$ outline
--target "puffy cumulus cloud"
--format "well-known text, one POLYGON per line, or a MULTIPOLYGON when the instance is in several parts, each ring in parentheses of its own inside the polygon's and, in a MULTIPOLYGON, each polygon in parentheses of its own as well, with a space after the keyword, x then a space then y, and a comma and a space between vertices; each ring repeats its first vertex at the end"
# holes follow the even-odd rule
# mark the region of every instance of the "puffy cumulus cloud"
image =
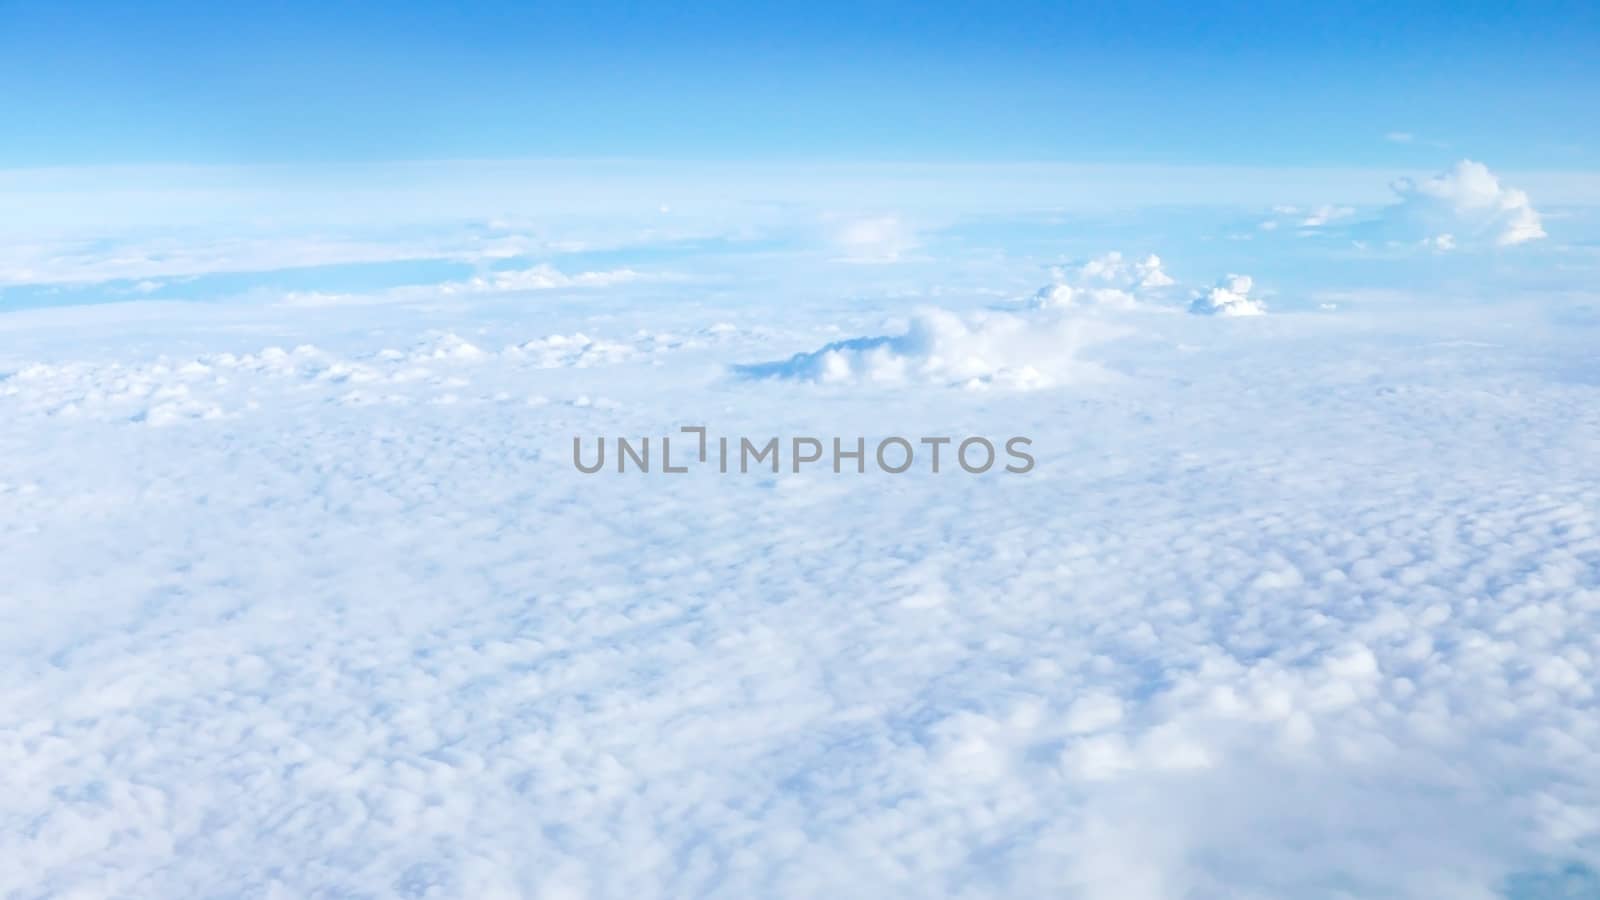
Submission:
POLYGON ((1114 308, 1128 308, 1136 305, 1144 294, 1172 285, 1176 282, 1164 270, 1160 257, 1152 253, 1138 260, 1127 259, 1119 252, 1112 251, 1078 265, 1052 268, 1052 283, 1040 288, 1032 297, 1029 305, 1035 308, 1051 309, 1085 305, 1114 308))
POLYGON ((1261 315, 1267 312, 1264 303, 1248 295, 1253 287, 1253 279, 1246 275, 1229 274, 1215 285, 1197 294, 1189 307, 1190 313, 1233 317, 1261 315))
POLYGON ((749 378, 778 378, 838 384, 863 383, 889 385, 935 384, 980 389, 991 386, 1015 389, 1034 389, 1105 378, 1102 368, 1079 357, 1080 349, 1123 335, 1124 329, 1096 318, 1045 313, 1036 314, 982 313, 966 316, 935 308, 916 315, 903 335, 847 339, 776 362, 736 367, 736 373, 749 378))
POLYGON ((838 251, 840 261, 859 263, 885 263, 899 261, 904 254, 918 246, 915 231, 897 216, 890 215, 853 219, 837 222, 831 234, 831 241, 838 251))
POLYGON ((1391 185, 1400 200, 1385 211, 1383 221, 1392 243, 1420 242, 1434 249, 1446 250, 1469 246, 1513 246, 1546 237, 1539 214, 1524 191, 1504 185, 1484 164, 1464 159, 1445 172, 1423 180, 1402 179, 1391 185))

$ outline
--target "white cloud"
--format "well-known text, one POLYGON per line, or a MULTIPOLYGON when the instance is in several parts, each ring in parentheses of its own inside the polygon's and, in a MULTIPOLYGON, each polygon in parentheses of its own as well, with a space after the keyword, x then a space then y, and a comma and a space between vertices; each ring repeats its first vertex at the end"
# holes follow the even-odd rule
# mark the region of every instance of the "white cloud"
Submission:
POLYGON ((1150 254, 1137 262, 1124 259, 1120 252, 1113 251, 1091 260, 1079 268, 1078 273, 1086 281, 1097 280, 1135 289, 1153 289, 1171 285, 1175 282, 1162 270, 1162 262, 1156 254, 1150 254))
MULTIPOLYGON (((123 304, 0 315, 0 642, 8 788, 0 798, 0 896, 523 896, 982 895, 1522 897, 1596 894, 1594 546, 1595 486, 1572 476, 1600 417, 1583 384, 1594 372, 1587 335, 1507 325, 1506 306, 1432 320, 1351 305, 1345 328, 1320 317, 1284 317, 1280 341, 1215 334, 1188 316, 1139 316, 1157 339, 1074 345, 1064 315, 930 315, 923 340, 887 341, 909 372, 1030 366, 1075 379, 1090 356, 1133 376, 1077 395, 909 387, 887 392, 715 379, 720 364, 817 348, 837 315, 884 316, 904 307, 814 303, 815 282, 778 279, 762 257, 743 282, 689 302, 469 304, 315 311, 265 305, 123 304), (728 435, 1030 435, 1039 464, 1028 476, 929 474, 923 446, 906 476, 789 474, 660 473, 633 475, 574 473, 573 436, 659 435, 687 423, 728 435)), ((673 461, 688 461, 692 438, 673 430, 673 461)))
POLYGON ((1413 133, 1401 131, 1391 131, 1385 135, 1385 139, 1390 142, 1406 144, 1411 143, 1416 139, 1413 133))
MULTIPOLYGON (((1513 246, 1546 237, 1540 216, 1525 191, 1505 185, 1484 164, 1464 159, 1445 171, 1425 179, 1402 178, 1390 186, 1397 198, 1373 218, 1336 231, 1357 238, 1357 246, 1386 245, 1392 248, 1423 248, 1437 252, 1476 248, 1513 246)), ((1311 207, 1281 205, 1273 207, 1273 215, 1257 224, 1258 231, 1296 230, 1302 236, 1318 233, 1330 233, 1357 213, 1353 206, 1327 204, 1311 207)))
POLYGON ((1055 309, 1089 305, 1107 308, 1131 308, 1137 304, 1137 300, 1133 294, 1120 288, 1090 287, 1078 287, 1062 282, 1056 282, 1040 288, 1029 301, 1030 307, 1038 309, 1055 309))
POLYGON ((459 282, 448 283, 438 286, 439 293, 448 294, 510 293, 573 287, 604 287, 636 281, 642 276, 632 269, 581 272, 575 275, 566 274, 547 264, 540 264, 530 268, 497 272, 459 282))
POLYGON ((1298 223, 1301 228, 1318 228, 1333 222, 1353 215, 1355 211, 1352 207, 1323 205, 1313 210, 1298 223))
POLYGON ((1039 289, 1030 300, 1030 305, 1036 308, 1059 308, 1089 305, 1113 308, 1131 308, 1147 293, 1176 283, 1164 270, 1160 257, 1152 253, 1137 261, 1127 259, 1119 252, 1113 251, 1091 259, 1079 265, 1052 268, 1052 283, 1039 289))
POLYGON ((979 313, 965 317, 946 310, 932 309, 916 315, 903 335, 864 337, 834 342, 813 352, 801 353, 780 362, 737 367, 738 372, 752 378, 783 378, 827 383, 936 384, 981 388, 992 385, 1018 389, 1041 388, 1104 377, 1101 368, 1078 358, 1080 348, 1121 335, 1124 330, 1098 319, 1051 314, 1019 315, 1004 313, 979 313))
POLYGON ((8 243, 0 242, 0 285, 93 284, 121 280, 136 281, 135 290, 148 293, 162 286, 161 281, 220 274, 433 261, 481 264, 520 257, 582 251, 594 248, 581 242, 544 240, 520 234, 484 235, 453 226, 421 237, 294 235, 215 237, 199 235, 173 235, 144 238, 49 240, 8 243))
POLYGON ((674 276, 667 274, 649 274, 630 269, 591 271, 568 274, 546 263, 527 268, 494 272, 462 280, 428 284, 405 285, 371 292, 339 293, 316 291, 291 292, 283 297, 281 303, 292 306, 324 306, 419 302, 449 298, 479 297, 564 289, 599 289, 641 281, 673 280, 674 276))
POLYGON ((1354 215, 1355 211, 1353 207, 1324 204, 1319 206, 1305 208, 1289 205, 1280 205, 1273 208, 1274 217, 1260 222, 1258 228, 1263 231, 1273 231, 1283 227, 1293 227, 1303 232, 1319 229, 1354 215))
POLYGON ((897 216, 880 216, 848 220, 837 227, 830 238, 839 251, 841 261, 860 263, 886 263, 900 260, 903 254, 919 246, 914 231, 897 216))
POLYGON ((1439 249, 1470 246, 1513 246, 1546 237, 1539 214, 1524 191, 1504 185, 1484 164, 1464 159, 1445 172, 1423 180, 1402 179, 1391 185, 1400 201, 1386 209, 1382 222, 1393 243, 1424 241, 1439 249))
POLYGON ((1211 287, 1197 294, 1189 308, 1191 313, 1234 317, 1260 315, 1266 312, 1265 305, 1258 299, 1247 296, 1254 286, 1251 276, 1230 274, 1211 287))

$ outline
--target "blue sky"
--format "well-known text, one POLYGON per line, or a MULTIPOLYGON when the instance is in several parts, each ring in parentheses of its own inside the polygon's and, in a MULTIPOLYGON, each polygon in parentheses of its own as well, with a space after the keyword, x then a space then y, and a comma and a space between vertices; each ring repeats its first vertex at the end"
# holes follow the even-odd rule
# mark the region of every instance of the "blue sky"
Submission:
POLYGON ((1224 5, 1199 12, 1185 4, 711 4, 690 12, 661 5, 569 4, 530 10, 519 4, 479 4, 468 10, 409 4, 55 4, 0 2, 0 167, 143 163, 241 163, 544 158, 941 160, 1424 167, 1466 153, 1518 169, 1593 169, 1600 153, 1593 97, 1600 93, 1600 15, 1592 4, 1336 4, 1224 5))
POLYGON ((1257 275, 1279 309, 1315 306, 1310 290, 1450 284, 1454 297, 1553 279, 1582 284, 1600 265, 1600 127, 1591 111, 1600 89, 1600 13, 1577 5, 1397 4, 1215 5, 1201 12, 1176 4, 701 4, 424 7, 402 3, 57 5, 0 3, 0 308, 123 300, 213 300, 308 291, 370 293, 540 265, 609 267, 795 282, 815 294, 819 268, 836 267, 838 291, 879 290, 900 296, 951 288, 1033 290, 1048 267, 1113 251, 1162 254, 1188 289, 1233 271, 1257 275), (865 275, 857 261, 891 262, 865 275))

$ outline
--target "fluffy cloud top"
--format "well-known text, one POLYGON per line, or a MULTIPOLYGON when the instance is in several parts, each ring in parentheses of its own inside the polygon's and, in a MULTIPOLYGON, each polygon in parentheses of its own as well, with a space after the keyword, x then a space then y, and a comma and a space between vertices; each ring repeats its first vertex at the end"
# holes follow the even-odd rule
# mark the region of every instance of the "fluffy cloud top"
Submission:
POLYGON ((1127 259, 1119 252, 1110 252, 1073 267, 1057 267, 1052 270, 1053 282, 1039 289, 1029 302, 1032 307, 1048 309, 1087 305, 1116 308, 1134 307, 1143 294, 1174 284, 1174 280, 1163 271, 1161 259, 1153 253, 1137 261, 1127 259))
POLYGON ((755 378, 780 378, 829 383, 872 383, 888 385, 935 384, 980 389, 991 385, 1016 389, 1044 388, 1101 377, 1099 367, 1078 358, 1080 348, 1118 336, 1123 330, 1097 319, 1046 314, 981 313, 966 317, 937 308, 917 314, 903 335, 845 339, 780 362, 737 367, 738 374, 755 378))
POLYGON ((1265 305, 1258 299, 1247 296, 1253 287, 1253 280, 1250 276, 1230 274, 1211 287, 1197 294, 1189 308, 1191 313, 1234 317, 1260 315, 1266 313, 1265 305))
POLYGON ((1506 186, 1484 164, 1463 159, 1449 170, 1424 180, 1401 179, 1392 186, 1400 201, 1386 211, 1385 222, 1401 230, 1403 239, 1419 240, 1437 249, 1446 250, 1465 245, 1513 246, 1545 237, 1540 217, 1524 191, 1506 186))

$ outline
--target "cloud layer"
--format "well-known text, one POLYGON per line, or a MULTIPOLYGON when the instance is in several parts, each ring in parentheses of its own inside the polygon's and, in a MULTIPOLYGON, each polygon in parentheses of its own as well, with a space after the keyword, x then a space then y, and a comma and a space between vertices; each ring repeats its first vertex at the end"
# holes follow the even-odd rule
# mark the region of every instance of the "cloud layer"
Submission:
POLYGON ((626 320, 541 308, 534 340, 526 305, 312 309, 260 305, 223 320, 197 305, 138 321, 110 305, 7 332, 0 346, 0 762, 17 775, 0 795, 0 896, 743 897, 747 896, 1492 897, 1595 896, 1600 789, 1594 574, 1600 486, 1586 467, 1600 423, 1592 389, 1555 374, 1592 366, 1592 344, 1452 316, 1446 345, 1381 315, 1333 334, 1320 317, 1285 317, 1271 339, 1174 315, 929 313, 898 338, 801 357, 855 379, 880 362, 949 379, 1029 365, 1076 378, 1071 329, 1124 318, 1206 341, 1129 340, 1094 346, 1091 355, 1134 377, 1053 395, 952 391, 935 381, 890 393, 716 379, 717 363, 771 357, 840 320, 814 307, 732 301, 722 310, 640 301, 626 320), (658 435, 685 423, 727 434, 1030 435, 1039 465, 1031 474, 855 475, 577 474, 569 462, 573 435, 658 435), (265 335, 288 333, 312 345, 261 350, 265 335))

